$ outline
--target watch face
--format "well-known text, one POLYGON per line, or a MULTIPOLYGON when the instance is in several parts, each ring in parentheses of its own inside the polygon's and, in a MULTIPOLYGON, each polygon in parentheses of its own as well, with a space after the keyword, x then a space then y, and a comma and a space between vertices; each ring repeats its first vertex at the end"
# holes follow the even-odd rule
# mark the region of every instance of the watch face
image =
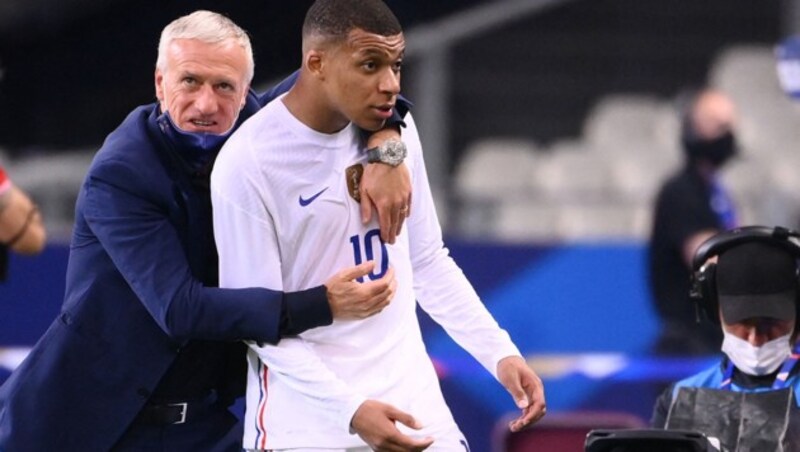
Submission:
POLYGON ((391 165, 392 166, 398 166, 403 162, 407 154, 406 144, 401 141, 395 139, 391 139, 378 146, 367 150, 368 162, 373 163, 379 162, 391 165))
POLYGON ((406 148, 405 144, 401 141, 395 140, 390 140, 385 143, 385 146, 382 147, 383 153, 382 160, 393 165, 399 165, 403 161, 406 156, 406 148))

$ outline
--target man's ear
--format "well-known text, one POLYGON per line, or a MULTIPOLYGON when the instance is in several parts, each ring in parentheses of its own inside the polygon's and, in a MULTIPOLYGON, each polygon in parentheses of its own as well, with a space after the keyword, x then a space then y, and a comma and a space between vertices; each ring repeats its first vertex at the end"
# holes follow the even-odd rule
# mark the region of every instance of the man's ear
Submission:
POLYGON ((311 50, 306 53, 304 60, 304 63, 308 71, 313 75, 320 78, 324 78, 325 72, 324 53, 318 50, 311 50))
POLYGON ((156 96, 159 102, 163 102, 164 98, 163 81, 163 74, 159 68, 156 68, 155 72, 154 77, 156 96))
POLYGON ((248 84, 245 88, 240 104, 240 112, 245 107, 247 99, 247 96, 249 92, 250 88, 250 84, 248 84))

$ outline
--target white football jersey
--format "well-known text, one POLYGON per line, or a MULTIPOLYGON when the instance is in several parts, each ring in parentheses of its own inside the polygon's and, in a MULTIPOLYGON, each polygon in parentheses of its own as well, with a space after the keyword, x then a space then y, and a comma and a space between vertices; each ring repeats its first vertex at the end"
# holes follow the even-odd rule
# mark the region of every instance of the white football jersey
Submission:
POLYGON ((444 402, 434 369, 423 344, 415 309, 417 303, 494 376, 498 360, 519 353, 506 332, 497 325, 444 247, 427 177, 417 130, 409 114, 402 138, 409 150, 406 163, 412 175, 413 209, 394 245, 381 242, 377 219, 363 225, 357 195, 357 181, 366 158, 360 132, 353 124, 334 134, 317 133, 296 119, 278 98, 252 117, 229 139, 217 159, 211 179, 215 237, 219 254, 221 287, 236 288, 259 286, 288 292, 318 287, 339 270, 372 259, 377 265, 368 278, 378 279, 392 266, 399 284, 393 302, 379 314, 361 321, 340 321, 282 340, 277 346, 250 344, 244 448, 279 449, 302 447, 355 447, 365 445, 348 427, 356 408, 366 399, 377 399, 410 413, 426 427, 420 431, 402 430, 419 438, 454 429, 454 421, 444 402))

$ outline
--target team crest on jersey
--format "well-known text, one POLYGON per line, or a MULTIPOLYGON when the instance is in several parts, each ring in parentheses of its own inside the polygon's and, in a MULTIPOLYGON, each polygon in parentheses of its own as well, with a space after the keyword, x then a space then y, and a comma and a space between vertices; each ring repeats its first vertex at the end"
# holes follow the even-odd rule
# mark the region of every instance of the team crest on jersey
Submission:
POLYGON ((361 179, 363 174, 363 168, 362 164, 358 163, 351 166, 346 169, 345 174, 348 191, 349 194, 355 201, 360 203, 360 192, 359 188, 361 179))

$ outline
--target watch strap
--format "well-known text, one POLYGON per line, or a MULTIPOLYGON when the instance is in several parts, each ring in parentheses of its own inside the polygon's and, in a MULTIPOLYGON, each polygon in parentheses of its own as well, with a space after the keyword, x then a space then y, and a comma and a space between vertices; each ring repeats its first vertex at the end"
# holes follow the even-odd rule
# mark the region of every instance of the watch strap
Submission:
POLYGON ((369 163, 377 163, 381 162, 380 150, 379 147, 373 147, 366 150, 368 164, 369 163))

